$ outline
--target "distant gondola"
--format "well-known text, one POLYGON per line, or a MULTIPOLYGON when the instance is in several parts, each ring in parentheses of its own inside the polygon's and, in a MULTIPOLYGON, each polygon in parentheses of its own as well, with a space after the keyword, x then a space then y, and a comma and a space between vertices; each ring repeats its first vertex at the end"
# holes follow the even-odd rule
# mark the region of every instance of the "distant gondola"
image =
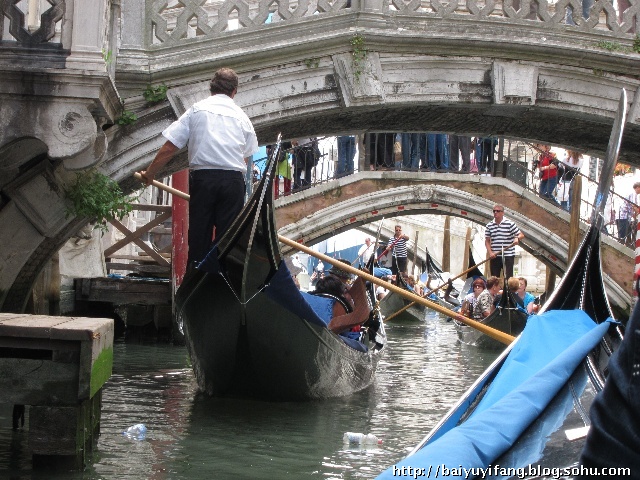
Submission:
MULTIPOLYGON (((522 333, 527 321, 528 314, 519 308, 513 293, 509 292, 505 288, 503 293, 495 310, 480 322, 495 329, 509 334, 515 337, 522 333)), ((457 320, 453 319, 454 324, 456 328, 460 342, 482 348, 496 350, 503 350, 505 345, 483 334, 477 330, 462 323, 457 320)))
POLYGON ((378 479, 393 479, 397 471, 411 467, 436 478, 448 476, 443 469, 477 469, 474 474, 486 478, 545 478, 559 475, 571 477, 583 446, 589 422, 588 409, 596 393, 603 388, 609 359, 622 340, 621 327, 610 320, 612 316, 603 283, 600 253, 600 229, 603 223, 602 212, 617 158, 625 119, 626 95, 623 90, 595 202, 590 227, 556 290, 552 293, 535 320, 529 321, 523 332, 476 381, 445 416, 407 457, 381 474, 378 479))
MULTIPOLYGON (((426 307, 422 305, 413 302, 395 292, 390 292, 379 302, 379 309, 384 319, 393 316, 391 321, 400 323, 405 322, 411 322, 424 321, 426 307), (396 315, 401 309, 405 310, 396 315), (409 307, 405 309, 408 305, 409 307)), ((404 279, 399 274, 397 281, 398 286, 408 291, 412 291, 409 287, 404 279)))
MULTIPOLYGON (((240 395, 279 400, 304 400, 348 395, 366 388, 373 382, 377 364, 383 353, 386 340, 383 327, 376 316, 371 318, 364 343, 335 334, 327 328, 331 313, 332 300, 311 295, 297 289, 281 256, 273 214, 273 176, 276 163, 274 152, 254 193, 232 226, 197 269, 188 273, 175 296, 177 321, 183 325, 186 342, 199 389, 212 395, 240 395)), ((367 294, 373 303, 373 292, 370 287, 367 294)))

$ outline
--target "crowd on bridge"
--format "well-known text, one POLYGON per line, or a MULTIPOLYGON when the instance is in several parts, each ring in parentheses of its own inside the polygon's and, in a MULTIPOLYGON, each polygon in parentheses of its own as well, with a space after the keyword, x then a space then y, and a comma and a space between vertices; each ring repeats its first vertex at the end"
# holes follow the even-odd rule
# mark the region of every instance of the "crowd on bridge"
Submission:
MULTIPOLYGON (((275 182, 275 196, 286 195, 305 189, 318 182, 320 178, 340 178, 356 172, 356 157, 359 151, 364 153, 364 167, 374 171, 404 171, 454 173, 478 175, 494 175, 499 141, 497 137, 476 137, 438 133, 394 133, 372 132, 360 136, 348 135, 336 137, 337 157, 330 165, 320 162, 324 154, 319 147, 318 138, 304 138, 283 142, 275 182)), ((529 144, 534 153, 531 170, 518 165, 515 175, 531 176, 530 181, 523 178, 519 180, 536 189, 540 197, 567 211, 571 211, 575 179, 580 173, 584 163, 583 155, 577 151, 567 150, 559 157, 547 144, 529 144)), ((622 243, 633 246, 638 203, 635 189, 622 195, 611 194, 605 209, 606 234, 613 235, 622 243)))

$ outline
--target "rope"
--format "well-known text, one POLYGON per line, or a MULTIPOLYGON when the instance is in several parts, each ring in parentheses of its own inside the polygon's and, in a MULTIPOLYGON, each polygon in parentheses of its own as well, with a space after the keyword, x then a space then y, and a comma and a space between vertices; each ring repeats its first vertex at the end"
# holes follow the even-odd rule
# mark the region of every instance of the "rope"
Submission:
POLYGON ((269 286, 269 283, 268 283, 264 285, 251 297, 245 302, 242 302, 232 286, 231 285, 226 277, 222 273, 218 273, 224 280, 236 299, 237 299, 238 303, 244 306, 246 305, 251 301, 260 293, 269 286))

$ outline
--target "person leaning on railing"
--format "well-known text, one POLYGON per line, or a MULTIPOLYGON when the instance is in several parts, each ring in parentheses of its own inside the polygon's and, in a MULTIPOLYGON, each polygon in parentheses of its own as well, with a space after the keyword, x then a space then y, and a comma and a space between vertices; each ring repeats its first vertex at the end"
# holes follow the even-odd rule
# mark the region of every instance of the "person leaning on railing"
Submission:
POLYGON ((540 197, 545 198, 555 203, 557 203, 553 195, 558 179, 558 171, 557 160, 554 154, 550 150, 550 146, 546 145, 540 145, 541 152, 538 163, 538 168, 540 172, 540 180, 539 193, 540 197))
POLYGON ((582 154, 576 151, 568 150, 561 161, 562 172, 560 175, 560 182, 562 182, 563 193, 562 198, 567 200, 561 200, 561 205, 566 211, 570 211, 571 207, 571 200, 573 192, 574 179, 582 167, 584 160, 582 154))
POLYGON ((624 243, 630 233, 630 228, 631 222, 637 215, 638 208, 637 205, 637 195, 640 194, 640 182, 633 183, 633 191, 624 198, 616 216, 616 223, 618 234, 618 239, 624 243))

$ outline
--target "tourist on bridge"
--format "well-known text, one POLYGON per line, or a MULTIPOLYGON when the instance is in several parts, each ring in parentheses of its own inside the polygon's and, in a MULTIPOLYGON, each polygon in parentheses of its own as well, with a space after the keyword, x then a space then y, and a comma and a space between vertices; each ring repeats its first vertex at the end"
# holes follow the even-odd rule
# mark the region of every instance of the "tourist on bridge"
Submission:
POLYGON ((428 169, 431 171, 449 171, 449 148, 448 135, 444 134, 437 134, 427 133, 427 149, 428 169))
POLYGON ((184 147, 188 145, 190 198, 189 207, 189 234, 188 269, 195 262, 200 262, 210 250, 214 233, 216 239, 221 238, 243 207, 245 192, 245 176, 249 158, 258 151, 258 141, 250 119, 233 100, 238 90, 238 76, 231 68, 220 68, 214 75, 210 83, 211 96, 195 104, 161 133, 167 140, 147 169, 141 173, 147 185, 151 184, 158 172, 184 147))
POLYGON ((558 189, 562 188, 562 190, 558 196, 558 197, 564 199, 560 201, 561 205, 565 210, 570 211, 571 205, 571 200, 573 189, 573 180, 582 167, 584 160, 582 154, 576 151, 568 150, 561 160, 559 175, 558 189), (562 182, 562 186, 560 186, 560 182, 562 182))
POLYGON ((312 181, 312 170, 317 164, 321 155, 316 138, 302 138, 292 141, 293 148, 294 180, 293 187, 294 191, 311 185, 312 181))
POLYGON ((513 276, 513 269, 515 257, 515 247, 524 236, 524 235, 512 221, 504 218, 504 205, 497 204, 493 208, 493 213, 494 219, 486 225, 485 236, 485 243, 488 255, 490 259, 490 267, 491 275, 499 277, 504 265, 504 272, 506 281, 513 276))
POLYGON ((336 173, 337 178, 348 175, 353 174, 354 170, 354 161, 356 150, 356 141, 355 136, 337 136, 337 143, 338 159, 336 173))
POLYGON ((631 223, 637 212, 637 195, 640 194, 640 182, 633 183, 633 190, 625 199, 620 198, 620 204, 616 214, 616 223, 618 235, 618 239, 623 243, 625 243, 628 235, 632 233, 630 230, 631 223))
POLYGON ((416 133, 400 133, 401 139, 402 163, 402 170, 409 170, 418 171, 420 164, 420 137, 425 134, 416 133))
POLYGON ((491 174, 494 156, 498 141, 496 137, 475 137, 475 158, 479 174, 491 174))
POLYGON ((395 168, 394 159, 394 143, 395 133, 365 133, 365 153, 369 160, 370 170, 392 170, 395 168))
POLYGON ((470 136, 453 135, 449 135, 450 155, 450 164, 451 170, 455 172, 459 170, 462 172, 469 173, 470 169, 471 138, 470 136), (459 160, 461 156, 461 160, 462 158, 461 169, 459 160))
POLYGON ((538 161, 538 167, 540 174, 539 196, 551 201, 557 205, 557 202, 554 196, 554 192, 558 181, 558 163, 555 154, 550 151, 550 146, 546 145, 540 145, 539 147, 541 151, 538 161))

